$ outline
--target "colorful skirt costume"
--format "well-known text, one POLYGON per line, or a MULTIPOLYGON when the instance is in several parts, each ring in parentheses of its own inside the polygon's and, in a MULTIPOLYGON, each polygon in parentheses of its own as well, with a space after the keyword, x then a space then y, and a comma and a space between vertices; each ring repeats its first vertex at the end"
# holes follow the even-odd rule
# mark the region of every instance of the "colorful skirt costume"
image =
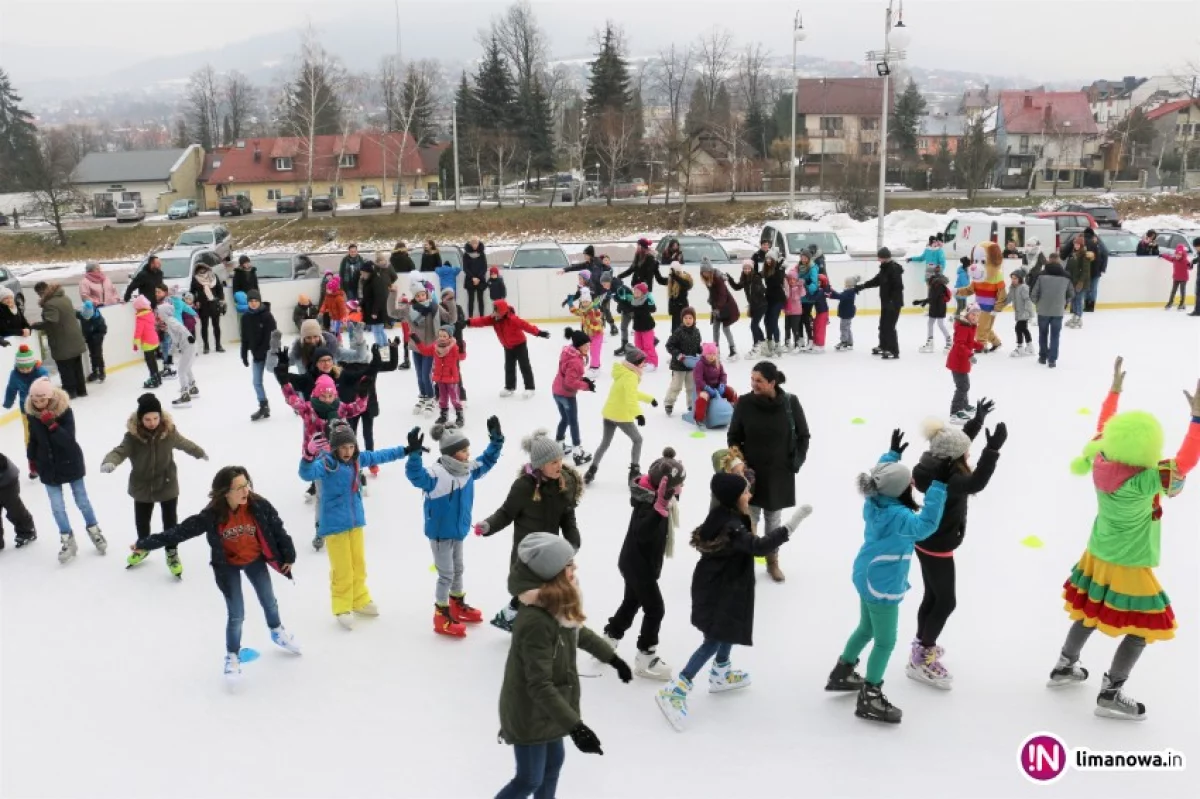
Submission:
POLYGON ((1106 445, 1106 426, 1116 413, 1119 394, 1111 391, 1102 408, 1097 436, 1084 452, 1095 459, 1079 459, 1076 471, 1085 473, 1090 467, 1098 498, 1098 510, 1088 545, 1063 586, 1065 609, 1071 618, 1114 637, 1136 634, 1150 643, 1173 638, 1177 623, 1169 598, 1154 574, 1160 555, 1161 500, 1164 493, 1172 497, 1182 489, 1184 478, 1200 458, 1200 417, 1194 417, 1175 460, 1158 460, 1161 449, 1161 427, 1158 431, 1155 455, 1120 458, 1124 452, 1132 453, 1154 438, 1147 425, 1158 426, 1150 415, 1134 412, 1118 415, 1111 447, 1106 445), (1120 438, 1137 443, 1123 448, 1120 438), (1131 464, 1134 460, 1155 466, 1131 464))

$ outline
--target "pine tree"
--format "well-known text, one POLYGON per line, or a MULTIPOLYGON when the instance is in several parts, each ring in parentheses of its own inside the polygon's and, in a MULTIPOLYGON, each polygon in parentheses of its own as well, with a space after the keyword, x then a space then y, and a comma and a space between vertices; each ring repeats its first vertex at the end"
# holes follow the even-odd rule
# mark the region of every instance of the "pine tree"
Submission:
MULTIPOLYGON (((628 64, 623 54, 620 38, 613 24, 608 22, 600 40, 600 49, 590 67, 587 96, 584 110, 588 134, 587 163, 603 163, 610 190, 615 189, 617 176, 625 173, 637 157, 640 149, 640 134, 643 124, 640 114, 640 100, 632 89, 628 64)), ((608 201, 611 205, 613 191, 609 191, 608 201)))
POLYGON ((329 66, 324 58, 315 58, 302 63, 295 81, 289 85, 282 102, 283 118, 280 133, 285 136, 308 136, 310 129, 313 136, 335 135, 341 132, 342 109, 329 72, 329 66))
POLYGON ((36 127, 33 123, 33 116, 21 107, 22 97, 16 92, 6 72, 0 67, 0 191, 11 191, 21 189, 27 182, 21 166, 39 152, 36 127))
POLYGON ((631 83, 628 64, 621 51, 619 38, 613 24, 608 22, 601 39, 601 47, 595 61, 591 62, 587 97, 585 105, 585 116, 589 119, 599 118, 604 112, 612 110, 627 111, 632 100, 631 83))
POLYGON ((174 148, 181 149, 188 147, 191 142, 187 129, 186 120, 179 117, 176 121, 172 143, 174 148))
POLYGON ((699 82, 695 82, 685 119, 685 131, 690 136, 697 136, 705 130, 709 122, 710 116, 710 110, 708 106, 707 99, 703 86, 699 82))
POLYGON ((516 98, 513 81, 498 41, 493 35, 485 48, 484 55, 475 79, 474 94, 476 105, 475 125, 483 131, 508 131, 515 125, 517 118, 516 98))
POLYGON ((520 117, 522 142, 530 158, 530 168, 540 176, 543 171, 550 171, 555 168, 552 109, 549 96, 544 89, 540 77, 535 75, 530 82, 528 90, 520 101, 521 110, 520 117))
POLYGON ((914 159, 917 154, 917 143, 921 121, 926 112, 927 104, 914 81, 910 78, 903 92, 895 102, 889 126, 889 134, 896 143, 902 159, 914 159))

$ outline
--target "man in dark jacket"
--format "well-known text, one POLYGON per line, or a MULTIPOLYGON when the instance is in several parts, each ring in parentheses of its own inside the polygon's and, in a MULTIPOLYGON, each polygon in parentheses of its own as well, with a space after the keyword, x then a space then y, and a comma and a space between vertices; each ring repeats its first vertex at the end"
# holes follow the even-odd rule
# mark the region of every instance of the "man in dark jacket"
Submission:
POLYGON ((248 255, 241 255, 238 260, 238 266, 232 271, 231 290, 234 294, 239 291, 248 293, 252 291, 259 291, 259 286, 256 268, 252 264, 248 255))
POLYGON ((1039 333, 1039 363, 1055 367, 1059 352, 1059 343, 1065 308, 1074 296, 1075 290, 1067 273, 1061 264, 1056 254, 1052 255, 1031 291, 1031 299, 1035 304, 1038 319, 1039 333))
POLYGON ((262 302, 260 294, 256 289, 247 293, 248 311, 241 318, 241 358, 244 366, 252 367, 252 380, 260 408, 251 417, 252 422, 270 417, 269 406, 263 384, 263 374, 267 367, 267 356, 271 349, 271 335, 278 327, 270 309, 270 304, 262 302))
POLYGON ((481 315, 485 314, 484 293, 487 286, 487 277, 488 267, 484 243, 474 236, 464 245, 463 268, 464 285, 468 295, 468 316, 481 315), (474 310, 478 303, 478 314, 474 310))
POLYGON ((149 299, 152 306, 157 305, 154 288, 162 282, 163 278, 160 260, 157 255, 151 255, 144 268, 139 271, 130 282, 125 291, 123 300, 128 303, 136 292, 149 299))
POLYGON ((1085 246, 1096 255, 1092 262, 1090 279, 1084 311, 1093 313, 1098 297, 1098 288, 1101 278, 1106 272, 1108 263, 1109 253, 1106 246, 1093 229, 1087 228, 1084 232, 1085 246))
POLYGON ((899 359, 899 349, 896 327, 901 310, 904 304, 903 293, 903 267, 893 260, 890 251, 887 247, 881 247, 877 254, 880 264, 880 270, 876 276, 858 286, 859 291, 870 288, 879 288, 880 294, 881 313, 879 327, 879 345, 872 350, 872 354, 881 356, 886 360, 899 359))
POLYGON ((1151 256, 1156 257, 1160 254, 1157 242, 1157 232, 1152 229, 1147 231, 1136 247, 1136 255, 1144 257, 1151 256))
POLYGON ((367 262, 361 268, 362 289, 360 306, 363 324, 371 330, 374 338, 374 344, 381 347, 387 345, 385 325, 388 319, 387 306, 390 286, 388 274, 383 270, 383 264, 367 262))
POLYGON ((46 336, 51 354, 58 368, 63 389, 71 399, 87 396, 82 357, 87 348, 80 323, 74 307, 61 286, 42 281, 35 285, 42 313, 42 320, 32 325, 33 328, 43 330, 46 336))
POLYGON ((399 241, 390 256, 390 263, 394 271, 398 274, 407 274, 416 270, 416 266, 406 246, 405 242, 399 241))
MULTIPOLYGON (((615 276, 619 278, 630 278, 628 285, 633 286, 644 282, 652 294, 654 282, 664 286, 667 281, 660 273, 659 264, 653 253, 653 243, 647 239, 642 238, 638 240, 634 258, 629 268, 615 276)), ((614 354, 622 357, 628 344, 628 333, 632 318, 632 306, 623 303, 619 308, 621 315, 620 333, 621 337, 621 345, 614 354)))
POLYGON ((359 299, 359 287, 360 271, 365 260, 359 255, 357 244, 349 244, 347 255, 341 260, 338 273, 342 289, 347 301, 359 299))

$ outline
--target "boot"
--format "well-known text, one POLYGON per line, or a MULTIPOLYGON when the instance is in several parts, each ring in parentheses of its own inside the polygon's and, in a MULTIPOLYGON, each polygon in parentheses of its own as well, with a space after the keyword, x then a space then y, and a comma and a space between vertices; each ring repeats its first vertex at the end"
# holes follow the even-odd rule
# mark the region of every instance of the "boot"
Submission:
POLYGON ((60 563, 65 563, 74 558, 77 553, 77 545, 74 536, 69 532, 64 534, 60 534, 60 540, 61 548, 58 554, 58 559, 60 563))
POLYGON ((35 531, 22 532, 18 531, 16 534, 14 544, 16 548, 21 548, 37 540, 37 535, 35 531))
POLYGON ((183 567, 178 555, 177 549, 169 548, 166 551, 166 563, 171 574, 178 579, 182 578, 183 567))
POLYGON ((784 582, 786 578, 779 566, 778 559, 778 552, 773 552, 766 556, 768 574, 772 580, 778 583, 784 582))
POLYGON ((433 619, 433 625, 435 633, 452 637, 457 637, 462 638, 466 636, 466 630, 465 626, 454 619, 451 614, 449 607, 435 604, 435 611, 433 619))
POLYGON ((226 351, 218 341, 215 345, 215 351, 218 353, 223 353, 226 351))
POLYGON ((207 341, 203 343, 203 354, 209 354, 210 352, 210 347, 208 342, 207 341))
POLYGON ((143 389, 155 389, 161 386, 162 382, 161 376, 155 375, 143 382, 143 389))
POLYGON ((934 353, 934 345, 932 337, 928 338, 923 346, 919 348, 919 353, 925 354, 934 353))
POLYGON ((456 410, 456 414, 455 418, 454 427, 458 429, 462 429, 465 425, 465 421, 464 414, 463 410, 460 408, 456 410))
POLYGON ((257 421, 269 418, 270 414, 269 403, 265 401, 260 402, 258 411, 251 415, 251 421, 257 421))
POLYGON ((452 595, 450 598, 449 607, 450 616, 455 621, 461 623, 479 623, 483 621, 481 611, 465 602, 465 595, 460 595, 456 596, 452 595))
POLYGON ((585 484, 591 484, 595 478, 597 471, 597 466, 593 463, 588 469, 584 477, 585 484))
POLYGON ((853 691, 860 691, 865 681, 861 675, 854 669, 858 662, 847 663, 839 657, 827 680, 826 691, 846 692, 853 691))
POLYGON ((919 640, 914 640, 911 646, 910 657, 906 665, 906 674, 910 679, 944 690, 948 690, 952 687, 953 677, 940 662, 941 653, 938 647, 924 647, 919 640))
POLYGON ((404 355, 405 355, 404 359, 401 364, 399 364, 397 368, 401 370, 407 370, 411 369, 411 363, 409 358, 409 354, 406 348, 404 355))
POLYGON ((726 360, 729 362, 735 362, 739 360, 739 356, 737 350, 731 346, 729 353, 726 360))
POLYGON ((101 555, 106 555, 107 545, 106 540, 102 534, 99 525, 91 525, 86 528, 87 533, 94 546, 101 555))
POLYGON ((1114 681, 1106 672, 1103 677, 1101 690, 1097 697, 1096 707, 1094 712, 1096 716, 1122 720, 1143 721, 1146 717, 1146 710, 1143 704, 1124 694, 1122 690, 1125 680, 1114 681))
POLYGON ((1088 670, 1080 665, 1078 660, 1071 660, 1060 654, 1057 662, 1049 677, 1047 687, 1058 687, 1080 683, 1086 680, 1089 675, 1088 670))
POLYGON ((448 419, 448 408, 441 408, 438 416, 436 420, 435 419, 435 424, 439 424, 445 426, 448 419))
POLYGON ((613 354, 618 357, 623 357, 625 353, 628 342, 622 342, 620 346, 615 350, 613 354))
POLYGON ((106 368, 102 366, 99 370, 99 375, 98 379, 102 384, 106 379, 106 368))
POLYGON ((188 392, 190 396, 194 397, 199 395, 199 391, 197 386, 193 383, 188 389, 188 392))
POLYGON ((99 381, 99 370, 94 368, 88 376, 87 375, 86 381, 90 383, 99 381))
POLYGON ((639 479, 642 475, 639 464, 635 463, 631 463, 629 470, 627 483, 631 483, 639 479))
POLYGON ((865 681, 859 692, 856 705, 855 715, 864 719, 894 724, 900 723, 902 718, 902 710, 890 703, 882 692, 882 682, 876 685, 865 681))
POLYGON ((183 391, 178 399, 172 400, 172 406, 176 407, 187 406, 191 403, 191 394, 187 391, 183 391))

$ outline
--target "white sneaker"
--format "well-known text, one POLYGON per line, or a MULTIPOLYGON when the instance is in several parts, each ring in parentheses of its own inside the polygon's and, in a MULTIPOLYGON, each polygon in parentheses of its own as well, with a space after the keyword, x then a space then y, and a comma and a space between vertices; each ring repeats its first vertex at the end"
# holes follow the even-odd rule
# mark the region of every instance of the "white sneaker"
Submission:
POLYGON ((669 681, 673 674, 671 667, 661 658, 656 653, 654 648, 647 651, 639 651, 635 659, 634 673, 638 676, 649 679, 664 681, 669 681))
POLYGON ((513 395, 514 391, 506 388, 501 391, 499 395, 501 397, 509 397, 513 395))
POLYGON ((751 679, 749 673, 731 669, 728 664, 722 668, 715 665, 710 669, 709 680, 709 693, 720 693, 745 688, 751 686, 751 679))
POLYGON ((359 608, 354 609, 352 613, 366 617, 378 617, 380 614, 379 610, 375 603, 371 601, 359 608))
POLYGON ((535 396, 536 392, 534 389, 527 389, 522 393, 522 398, 529 399, 535 396))
POLYGON ((271 629, 271 639, 274 644, 291 653, 297 655, 301 655, 301 650, 294 638, 282 625, 279 627, 271 629))
POLYGON ((231 690, 239 684, 242 676, 239 657, 237 653, 227 653, 225 657, 223 671, 224 676, 227 687, 231 690))
POLYGON ((339 625, 346 630, 353 630, 354 626, 354 614, 347 612, 345 613, 337 614, 336 619, 339 625))

